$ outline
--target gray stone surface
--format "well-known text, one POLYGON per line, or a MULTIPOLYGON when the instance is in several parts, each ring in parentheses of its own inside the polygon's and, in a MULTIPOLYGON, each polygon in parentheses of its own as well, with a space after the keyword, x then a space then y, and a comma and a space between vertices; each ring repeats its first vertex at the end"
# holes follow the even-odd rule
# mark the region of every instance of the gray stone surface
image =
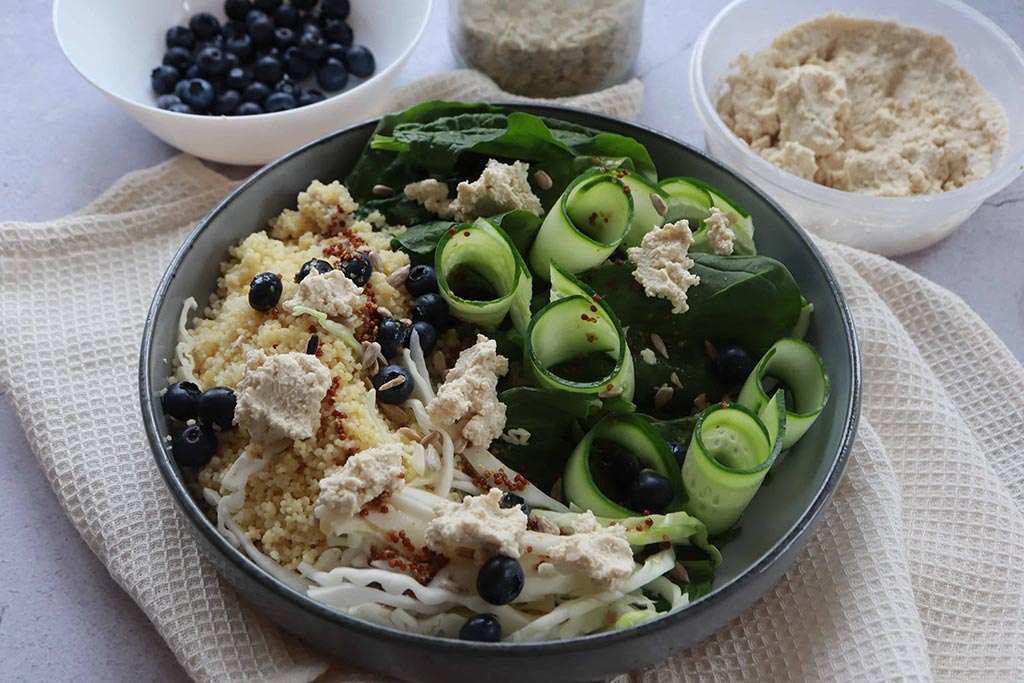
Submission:
MULTIPOLYGON (((188 678, 141 612, 110 578, 64 516, 28 446, 10 405, 0 396, 0 520, 5 521, 0 556, 0 681, 115 681, 184 683, 188 678)), ((6 0, 0 3, 0 58, 7 68, 0 70, 0 217, 4 220, 46 220, 81 208, 125 172, 155 164, 174 154, 174 150, 150 135, 79 77, 61 57, 51 30, 49 2, 6 0)), ((1018 215, 1024 204, 1024 183, 1019 181, 984 206, 970 223, 940 245, 902 259, 902 263, 959 293, 995 329, 1019 358, 1024 357, 1024 243, 1018 215)), ((725 2, 692 3, 673 0, 648 0, 644 42, 636 70, 647 86, 641 122, 702 146, 704 141, 689 101, 685 71, 694 37, 725 2)), ((429 30, 401 78, 403 83, 454 67, 445 37, 446 2, 439 0, 429 30)), ((1000 24, 1017 42, 1024 42, 1024 6, 999 0, 977 0, 974 4, 1000 24)), ((235 176, 246 169, 228 169, 235 176)))

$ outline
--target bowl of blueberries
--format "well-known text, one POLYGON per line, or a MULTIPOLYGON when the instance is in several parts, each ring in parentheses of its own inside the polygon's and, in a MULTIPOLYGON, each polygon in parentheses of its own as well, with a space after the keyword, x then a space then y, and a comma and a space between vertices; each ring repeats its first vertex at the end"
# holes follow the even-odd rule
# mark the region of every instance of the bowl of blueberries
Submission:
POLYGON ((392 83, 425 30, 433 0, 137 0, 55 0, 53 12, 54 28, 61 48, 74 69, 150 131, 173 146, 201 158, 231 164, 259 165, 272 160, 303 144, 338 129, 383 113, 392 83))

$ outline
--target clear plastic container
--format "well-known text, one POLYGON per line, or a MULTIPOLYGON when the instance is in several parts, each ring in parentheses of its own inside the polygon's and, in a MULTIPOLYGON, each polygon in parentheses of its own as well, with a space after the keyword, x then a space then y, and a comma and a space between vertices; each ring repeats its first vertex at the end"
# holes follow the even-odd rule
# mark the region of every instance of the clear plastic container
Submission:
POLYGON ((644 0, 449 0, 449 33, 454 54, 464 64, 482 71, 508 92, 531 97, 561 97, 596 91, 622 81, 633 67, 641 42, 644 0))
POLYGON ((938 242, 967 219, 989 198, 1020 176, 1024 162, 1024 53, 1001 28, 976 10, 956 0, 832 0, 825 8, 819 0, 735 0, 719 13, 699 37, 694 49, 690 70, 690 92, 706 135, 709 152, 739 171, 779 202, 802 226, 826 238, 885 255, 898 255, 918 250, 938 242), (1009 121, 1009 142, 989 176, 947 193, 909 197, 882 197, 859 195, 819 185, 781 170, 755 153, 726 126, 714 107, 732 62, 742 52, 753 53, 769 45, 777 35, 802 23, 834 11, 845 16, 894 21, 947 37, 956 48, 960 62, 1002 103, 1009 121))

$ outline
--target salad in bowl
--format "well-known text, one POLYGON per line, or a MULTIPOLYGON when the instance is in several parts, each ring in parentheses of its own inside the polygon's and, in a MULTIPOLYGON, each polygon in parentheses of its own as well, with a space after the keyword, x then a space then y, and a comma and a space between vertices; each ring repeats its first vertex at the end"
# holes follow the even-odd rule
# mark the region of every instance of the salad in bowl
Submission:
POLYGON ((767 477, 812 426, 829 401, 829 374, 815 347, 802 340, 815 310, 783 262, 758 254, 753 218, 723 192, 697 177, 660 178, 649 151, 635 139, 552 118, 481 104, 431 102, 383 118, 344 181, 312 182, 289 209, 230 248, 209 302, 183 301, 172 373, 161 399, 170 434, 166 446, 221 535, 277 580, 335 610, 395 629, 462 640, 522 643, 560 640, 623 629, 681 609, 711 589, 726 540, 767 477))

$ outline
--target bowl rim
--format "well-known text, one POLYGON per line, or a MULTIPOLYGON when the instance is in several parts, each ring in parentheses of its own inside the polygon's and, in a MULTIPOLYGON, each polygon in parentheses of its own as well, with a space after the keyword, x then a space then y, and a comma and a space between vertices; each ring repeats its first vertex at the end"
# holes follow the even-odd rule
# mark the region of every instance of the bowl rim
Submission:
MULTIPOLYGON (((369 636, 450 651, 494 655, 502 654, 549 655, 581 651, 667 629, 678 622, 714 612, 718 603, 743 590, 794 548, 804 545, 830 503, 845 471, 860 420, 862 396, 862 371, 858 337, 851 310, 835 275, 808 234, 781 206, 734 169, 678 138, 637 123, 602 114, 558 105, 493 101, 494 105, 545 115, 585 115, 598 127, 604 122, 637 129, 681 147, 725 171, 780 214, 810 259, 818 266, 839 309, 847 339, 845 353, 850 359, 850 404, 844 418, 838 450, 808 508, 793 525, 759 560, 728 582, 677 611, 625 629, 562 640, 523 643, 501 642, 492 643, 468 641, 413 633, 359 619, 339 611, 313 599, 278 580, 226 540, 204 514, 182 480, 159 432, 161 422, 154 405, 154 379, 149 372, 156 318, 164 303, 169 285, 199 235, 206 230, 213 219, 257 181, 276 170, 278 166, 336 138, 365 130, 370 133, 379 121, 379 117, 343 128, 306 144, 259 169, 224 198, 190 232, 170 262, 158 286, 145 319, 139 359, 139 395, 144 426, 156 464, 178 508, 190 523, 227 561, 279 598, 343 628, 356 629, 369 636)), ((741 600, 742 606, 730 614, 730 619, 748 609, 754 600, 741 600)))
MULTIPOLYGON (((905 197, 878 196, 855 193, 820 185, 776 166, 756 153, 725 124, 711 100, 702 72, 704 52, 720 23, 729 15, 741 9, 749 0, 733 0, 714 16, 696 40, 690 60, 689 71, 690 97, 706 136, 714 135, 743 157, 751 171, 767 182, 771 182, 804 199, 820 204, 834 206, 847 203, 855 205, 856 210, 866 213, 886 214, 946 206, 976 204, 1004 189, 1024 172, 1024 144, 1014 157, 1008 156, 987 176, 950 191, 905 197)), ((930 0, 935 3, 960 11, 968 19, 988 30, 996 41, 1005 45, 1014 54, 1020 71, 1024 74, 1024 51, 1003 29, 979 10, 959 0, 930 0)), ((821 18, 831 13, 827 7, 822 7, 821 18)))
POLYGON ((272 117, 281 117, 298 112, 310 112, 333 101, 340 101, 349 95, 360 91, 375 81, 401 69, 420 42, 430 22, 435 0, 419 0, 425 7, 423 18, 411 41, 395 59, 385 68, 374 73, 355 86, 326 97, 322 101, 306 106, 285 110, 238 117, 223 115, 208 115, 173 112, 158 108, 155 103, 151 104, 142 102, 122 96, 104 87, 83 71, 67 52, 61 32, 58 25, 58 15, 61 4, 72 0, 54 0, 51 12, 51 25, 61 52, 65 59, 80 76, 100 92, 118 102, 131 107, 138 107, 162 117, 201 121, 268 120, 272 117))

